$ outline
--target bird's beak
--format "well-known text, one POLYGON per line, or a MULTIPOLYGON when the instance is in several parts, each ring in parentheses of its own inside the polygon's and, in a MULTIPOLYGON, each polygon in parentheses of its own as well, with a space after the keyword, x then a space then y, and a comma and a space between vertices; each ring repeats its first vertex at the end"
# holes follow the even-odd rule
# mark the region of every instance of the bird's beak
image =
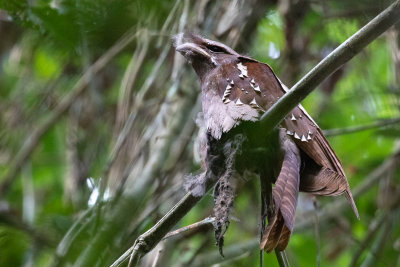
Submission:
POLYGON ((206 51, 196 44, 194 43, 189 42, 178 45, 175 50, 179 52, 186 57, 192 57, 196 55, 204 57, 208 59, 210 59, 211 55, 206 51))

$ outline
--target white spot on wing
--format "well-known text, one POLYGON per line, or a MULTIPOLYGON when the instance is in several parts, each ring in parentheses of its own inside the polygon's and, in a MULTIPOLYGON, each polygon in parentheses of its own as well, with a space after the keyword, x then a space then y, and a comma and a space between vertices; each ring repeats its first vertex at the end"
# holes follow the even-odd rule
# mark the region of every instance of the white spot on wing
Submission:
POLYGON ((237 66, 240 72, 241 72, 239 76, 239 77, 243 78, 244 77, 248 77, 247 67, 245 66, 241 63, 241 62, 237 64, 237 66))
POLYGON ((260 93, 261 93, 261 91, 259 85, 256 86, 255 84, 251 83, 250 82, 251 87, 256 91, 260 93))
POLYGON ((238 98, 235 103, 237 105, 243 105, 244 103, 239 99, 241 98, 238 98))
POLYGON ((230 86, 232 85, 228 84, 225 91, 224 92, 223 98, 222 99, 224 103, 225 103, 225 102, 228 98, 231 92, 232 87, 230 86))

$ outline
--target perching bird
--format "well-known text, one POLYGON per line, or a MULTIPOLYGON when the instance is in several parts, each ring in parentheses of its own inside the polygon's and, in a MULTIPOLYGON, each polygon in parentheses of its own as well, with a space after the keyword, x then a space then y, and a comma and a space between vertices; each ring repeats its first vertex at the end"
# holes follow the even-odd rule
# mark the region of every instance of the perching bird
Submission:
POLYGON ((267 172, 276 176, 273 180, 274 184, 272 192, 274 208, 272 214, 268 219, 268 224, 261 241, 261 248, 268 252, 276 249, 281 251, 286 248, 293 229, 298 191, 308 192, 315 195, 334 196, 344 193, 358 218, 358 213, 341 163, 318 126, 299 104, 282 122, 275 134, 263 134, 262 130, 257 123, 262 113, 269 109, 276 101, 286 93, 286 89, 275 75, 270 66, 248 57, 239 54, 229 47, 221 43, 203 38, 193 34, 179 34, 175 39, 176 51, 180 52, 191 64, 200 79, 202 92, 202 106, 205 126, 208 136, 207 160, 216 162, 210 167, 224 169, 223 161, 217 161, 212 153, 223 153, 215 147, 220 139, 225 141, 231 137, 233 132, 237 133, 240 125, 251 125, 242 130, 248 140, 244 145, 243 151, 248 152, 237 161, 234 167, 240 171, 248 168, 261 174, 267 172), (272 156, 262 152, 259 147, 277 154, 272 156), (247 122, 256 122, 252 124, 247 122))

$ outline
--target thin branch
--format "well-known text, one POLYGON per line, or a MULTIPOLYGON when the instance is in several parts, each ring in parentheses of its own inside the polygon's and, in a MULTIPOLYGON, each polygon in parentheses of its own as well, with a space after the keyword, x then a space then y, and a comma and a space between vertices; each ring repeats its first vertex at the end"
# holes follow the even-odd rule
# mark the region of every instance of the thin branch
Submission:
POLYGON ((161 242, 157 245, 156 250, 157 252, 151 265, 151 267, 156 267, 159 260, 160 260, 162 252, 163 252, 164 248, 164 242, 161 242))
POLYGON ((324 130, 323 133, 327 136, 335 136, 340 135, 349 134, 361 131, 369 130, 371 129, 384 127, 395 124, 400 123, 400 116, 399 118, 395 118, 377 121, 370 124, 343 128, 324 130))
MULTIPOLYGON (((137 263, 143 255, 150 251, 175 224, 194 207, 201 198, 202 197, 194 197, 191 193, 187 193, 167 214, 150 229, 146 232, 137 238, 131 250, 132 252, 130 256, 130 262, 137 263)), ((207 188, 212 188, 211 183, 207 188)))
POLYGON ((321 241, 319 227, 318 209, 317 202, 315 197, 313 197, 313 201, 314 211, 313 213, 314 217, 314 231, 316 242, 317 253, 316 260, 316 266, 319 267, 320 267, 321 257, 321 244, 320 246, 321 241))
MULTIPOLYGON (((381 13, 369 23, 336 49, 326 58, 322 61, 305 76, 283 97, 268 111, 262 117, 262 122, 266 125, 265 129, 271 131, 283 118, 287 114, 296 106, 321 82, 340 66, 346 62, 359 52, 363 48, 396 22, 400 19, 400 0, 398 0, 381 13)), ((128 256, 131 254, 130 263, 137 264, 141 257, 151 250, 175 224, 191 210, 201 198, 197 198, 188 193, 158 222, 149 230, 137 238, 133 246, 127 251, 115 262, 111 266, 118 266, 126 261, 128 256)))
POLYGON ((200 254, 193 262, 191 266, 195 267, 196 266, 210 266, 214 264, 218 264, 235 258, 251 251, 258 251, 259 247, 259 238, 255 238, 250 240, 241 242, 230 246, 227 246, 224 250, 225 258, 222 258, 218 251, 209 252, 200 254))
POLYGON ((60 117, 65 113, 74 102, 86 89, 94 74, 98 73, 102 69, 120 52, 130 43, 133 41, 140 31, 134 31, 137 29, 131 29, 102 56, 91 66, 86 71, 76 83, 73 87, 68 95, 61 101, 50 115, 39 126, 32 130, 31 134, 26 139, 24 143, 10 164, 10 166, 7 171, 2 180, 2 184, 0 186, 0 197, 9 189, 25 162, 33 152, 37 146, 41 138, 54 124, 58 122, 60 117))
MULTIPOLYGON (((377 266, 377 262, 380 257, 379 256, 382 252, 386 245, 388 238, 389 240, 392 235, 389 233, 392 231, 393 227, 393 214, 390 219, 389 217, 383 224, 379 231, 378 235, 373 244, 365 260, 358 266, 367 267, 377 266)), ((385 266, 389 265, 383 261, 385 258, 382 260, 381 264, 385 266)))
MULTIPOLYGON (((392 224, 390 227, 396 226, 393 223, 397 221, 396 218, 398 216, 394 215, 399 212, 400 198, 400 189, 395 194, 393 202, 389 208, 389 209, 385 210, 383 214, 380 214, 373 225, 372 229, 370 229, 364 240, 360 242, 357 250, 354 254, 350 265, 351 267, 356 266, 360 266, 358 261, 364 251, 368 251, 369 254, 363 264, 370 258, 369 262, 370 261, 374 262, 378 257, 379 252, 386 244, 382 243, 377 246, 376 243, 372 249, 370 244, 374 237, 382 228, 386 228, 390 224, 392 224)), ((379 234, 375 241, 375 243, 379 242, 380 234, 379 234)))
POLYGON ((377 220, 373 225, 372 229, 369 230, 368 233, 363 241, 362 241, 357 249, 353 255, 352 260, 349 266, 354 267, 358 265, 358 261, 364 251, 368 250, 370 246, 371 241, 372 241, 376 234, 388 218, 389 213, 385 213, 385 214, 379 216, 377 220))
POLYGON ((279 124, 286 115, 294 108, 326 78, 342 65, 347 62, 385 31, 398 21, 400 20, 400 0, 397 0, 367 24, 338 47, 325 58, 299 81, 262 116, 261 121, 267 127, 264 129, 270 129, 279 124))
POLYGON ((59 266, 64 259, 76 238, 85 230, 86 230, 89 225, 88 221, 91 221, 91 217, 93 213, 94 208, 88 209, 78 217, 69 229, 57 246, 53 260, 50 266, 59 266))
POLYGON ((212 224, 215 220, 216 219, 212 217, 208 217, 200 221, 184 227, 178 229, 174 231, 172 231, 165 235, 166 236, 161 239, 164 240, 166 239, 191 230, 197 229, 205 225, 207 225, 212 224))
MULTIPOLYGON (((191 194, 187 193, 167 214, 150 229, 146 232, 137 238, 133 246, 129 249, 116 261, 110 266, 113 267, 119 266, 127 261, 130 256, 131 258, 131 262, 137 263, 141 256, 145 255, 148 252, 159 242, 176 223, 193 208, 202 197, 195 197, 191 194)), ((209 188, 213 187, 210 183, 209 188)))
MULTIPOLYGON (((272 198, 272 186, 270 176, 266 175, 265 171, 260 176, 260 182, 261 204, 260 209, 261 213, 260 215, 261 223, 260 228, 261 226, 260 233, 260 244, 266 228, 266 220, 267 218, 271 218, 274 208, 274 204, 272 198)), ((260 267, 264 267, 264 251, 262 248, 259 252, 260 260, 259 265, 260 263, 260 267)))
POLYGON ((198 258, 199 255, 201 255, 200 253, 210 247, 209 246, 209 245, 212 241, 211 242, 212 238, 210 235, 205 235, 203 240, 201 244, 194 250, 191 256, 188 260, 184 259, 180 262, 178 262, 178 266, 193 266, 193 264, 194 260, 198 258))

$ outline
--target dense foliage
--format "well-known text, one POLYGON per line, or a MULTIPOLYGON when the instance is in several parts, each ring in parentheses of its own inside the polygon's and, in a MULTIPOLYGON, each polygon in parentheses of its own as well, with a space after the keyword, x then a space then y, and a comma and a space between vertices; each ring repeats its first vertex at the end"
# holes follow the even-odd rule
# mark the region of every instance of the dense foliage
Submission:
MULTIPOLYGON (((365 0, 361 1, 267 1, 251 0, 225 1, 56 0, 16 1, 0 0, 0 266, 65 266, 69 264, 80 266, 109 266, 132 245, 137 237, 156 223, 185 193, 182 186, 186 176, 199 170, 196 118, 199 109, 199 84, 193 72, 173 49, 171 37, 180 31, 193 31, 229 44, 239 51, 271 65, 279 77, 290 87, 328 54, 386 7, 390 2, 365 0)), ((396 266, 400 265, 400 148, 399 144, 400 90, 400 26, 396 25, 382 35, 352 60, 329 77, 302 104, 326 132, 330 142, 344 165, 362 220, 357 220, 343 197, 315 199, 304 194, 300 198, 294 232, 287 250, 290 266, 396 266)), ((207 265, 224 262, 227 266, 259 266, 258 242, 260 219, 259 187, 258 179, 239 179, 233 217, 225 242, 225 258, 220 257, 214 243, 212 226, 208 223, 164 240, 140 261, 144 267, 157 261, 158 266, 207 265)), ((202 220, 212 215, 213 199, 210 191, 180 222, 176 229, 202 220)), ((278 266, 275 254, 267 254, 264 260, 268 266, 278 266)))

